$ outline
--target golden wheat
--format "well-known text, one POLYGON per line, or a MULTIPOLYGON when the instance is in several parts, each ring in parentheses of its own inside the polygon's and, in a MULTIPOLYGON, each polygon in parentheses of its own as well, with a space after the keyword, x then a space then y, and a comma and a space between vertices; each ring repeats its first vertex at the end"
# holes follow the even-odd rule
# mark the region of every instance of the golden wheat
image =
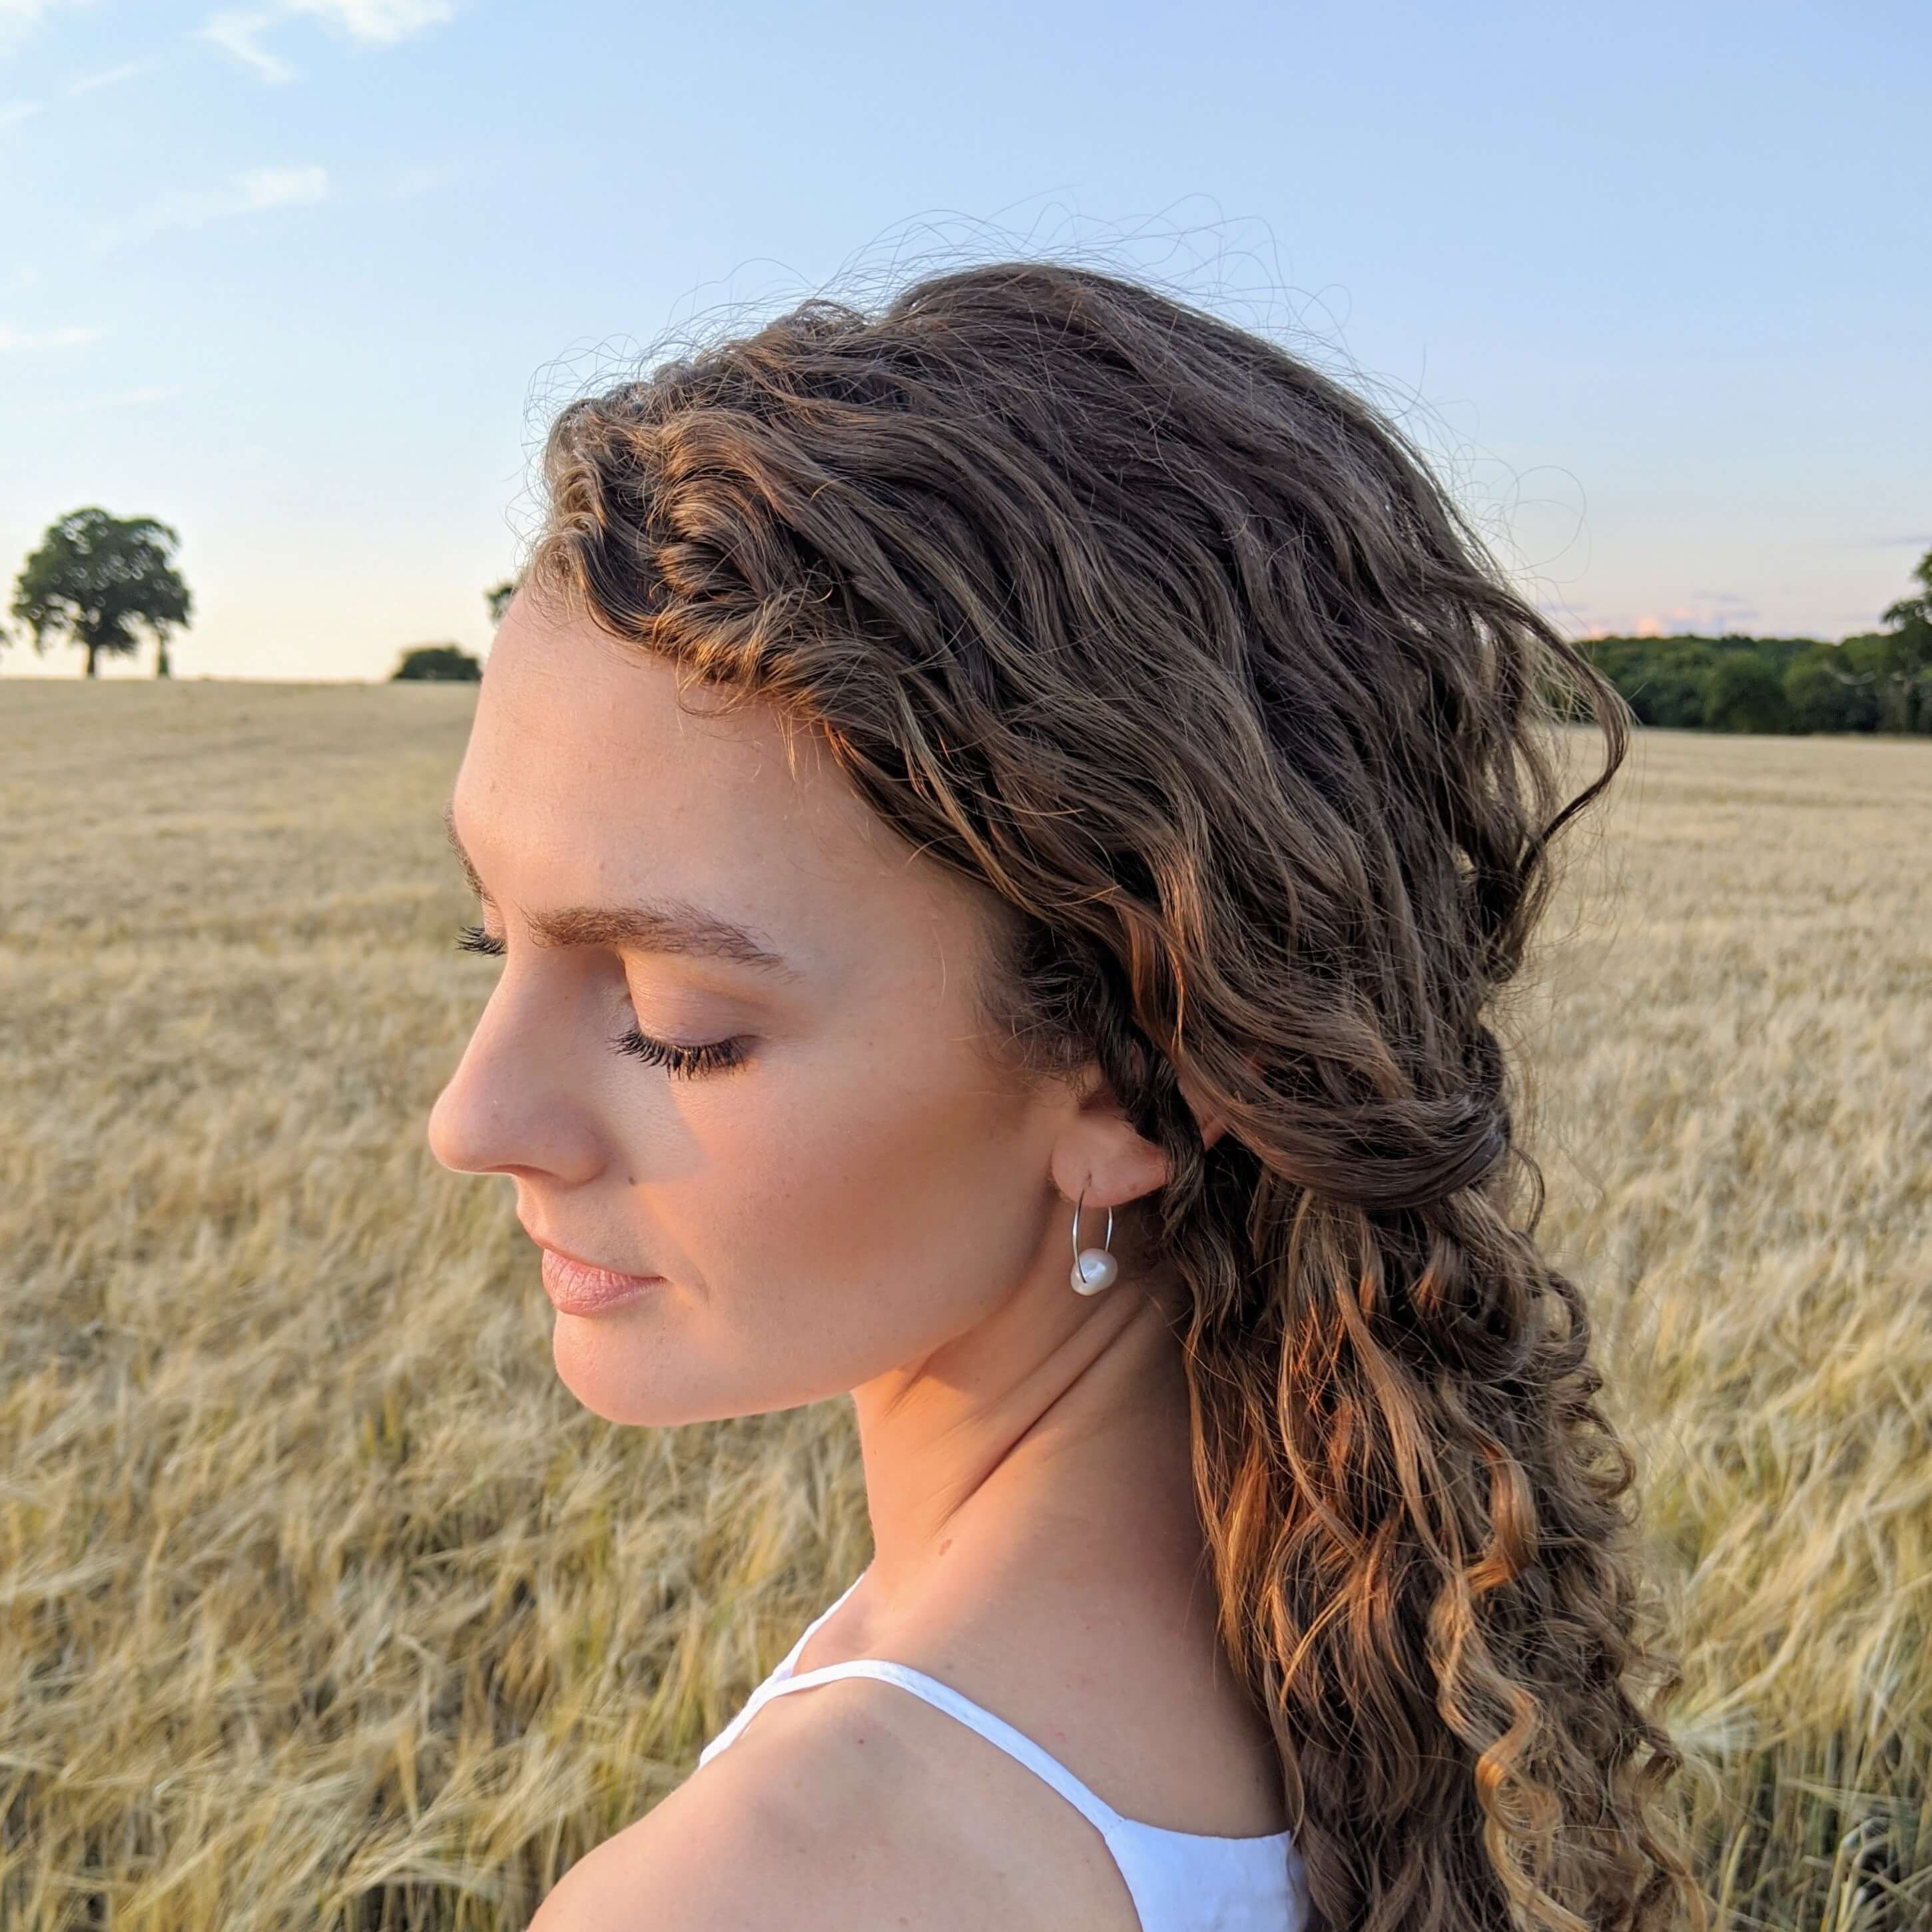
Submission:
MULTIPOLYGON (((437 824, 467 730, 473 686, 0 682, 0 1245, 8 1312, 0 1401, 0 1921, 10 1932, 520 1928, 560 1872, 686 1775, 699 1745, 870 1550, 845 1405, 682 1430, 625 1431, 584 1412, 554 1375, 545 1302, 510 1192, 446 1174, 428 1153, 424 1124, 496 970, 452 950, 467 906, 437 824)), ((1679 1787, 1724 1924, 1856 1932, 1932 1923, 1932 1666, 1926 1646, 1932 1531, 1932 745, 1648 734, 1576 854, 1532 980, 1510 1014, 1540 1096, 1531 1140, 1550 1186, 1541 1235, 1590 1294, 1610 1406, 1639 1454, 1656 1570, 1688 1684, 1671 1721, 1698 1760, 1679 1787)))

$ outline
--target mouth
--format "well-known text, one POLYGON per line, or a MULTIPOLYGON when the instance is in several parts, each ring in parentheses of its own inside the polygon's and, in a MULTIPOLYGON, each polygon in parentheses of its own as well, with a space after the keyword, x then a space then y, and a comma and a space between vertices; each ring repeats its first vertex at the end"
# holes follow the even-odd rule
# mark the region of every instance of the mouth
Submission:
POLYGON ((631 1274, 606 1268, 572 1255, 540 1240, 542 1280, 547 1294, 560 1312, 578 1316, 596 1316, 630 1305, 664 1279, 661 1276, 631 1274))

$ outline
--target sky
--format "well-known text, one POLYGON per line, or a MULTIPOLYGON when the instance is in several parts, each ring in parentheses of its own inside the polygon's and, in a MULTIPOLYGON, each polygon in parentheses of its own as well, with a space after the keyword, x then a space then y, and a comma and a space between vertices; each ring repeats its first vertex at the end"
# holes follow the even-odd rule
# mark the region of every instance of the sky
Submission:
MULTIPOLYGON (((0 0, 0 599, 51 522, 89 504, 172 526, 195 615, 170 645, 176 677, 380 680, 417 644, 488 650, 488 588, 514 569, 536 514, 535 455, 555 410, 677 340, 751 326, 813 293, 875 302, 916 274, 988 260, 1051 256, 1138 274, 1279 340, 1369 395, 1417 440, 1522 587, 1568 635, 1688 630, 1835 638, 1875 626, 1932 542, 1932 157, 1922 123, 1932 72, 1932 10, 1921 0, 1621 0, 1618 5, 1002 0, 968 7, 578 0, 272 0, 218 8, 150 0, 0 0)), ((0 676, 80 674, 77 648, 37 656, 17 624, 0 676)), ((152 675, 152 645, 103 675, 152 675)))

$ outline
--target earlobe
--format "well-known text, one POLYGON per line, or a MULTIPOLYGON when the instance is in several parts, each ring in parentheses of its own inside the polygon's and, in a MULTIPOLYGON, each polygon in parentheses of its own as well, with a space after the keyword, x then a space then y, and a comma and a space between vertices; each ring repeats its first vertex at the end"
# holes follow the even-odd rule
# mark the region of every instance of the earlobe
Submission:
POLYGON ((1172 1180, 1172 1164, 1164 1150, 1138 1136, 1123 1120, 1115 1124, 1116 1131, 1101 1143, 1086 1136, 1057 1148, 1048 1166, 1053 1188, 1070 1207, 1084 1198, 1089 1222, 1103 1204, 1120 1207, 1157 1192, 1172 1180))

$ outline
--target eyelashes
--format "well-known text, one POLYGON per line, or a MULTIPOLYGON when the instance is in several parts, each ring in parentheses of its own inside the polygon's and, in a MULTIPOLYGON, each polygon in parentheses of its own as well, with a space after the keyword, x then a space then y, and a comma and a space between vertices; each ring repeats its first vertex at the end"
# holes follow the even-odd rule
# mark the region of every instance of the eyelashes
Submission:
POLYGON ((720 1071, 741 1063, 744 1057, 741 1042, 734 1038, 692 1048, 645 1035, 634 1025, 613 1043, 616 1050, 666 1068, 674 1076, 685 1077, 720 1071))
MULTIPOLYGON (((692 1047, 645 1034, 634 1024, 612 1042, 614 1049, 664 1069, 674 1077, 688 1078, 721 1071, 742 1064, 745 1058, 743 1040, 736 1037, 692 1047)), ((504 956, 503 940, 488 933, 480 924, 459 926, 457 950, 495 957, 504 956)))
POLYGON ((502 956, 505 949, 502 940, 489 934, 481 924, 459 926, 457 943, 458 950, 495 956, 502 956))

